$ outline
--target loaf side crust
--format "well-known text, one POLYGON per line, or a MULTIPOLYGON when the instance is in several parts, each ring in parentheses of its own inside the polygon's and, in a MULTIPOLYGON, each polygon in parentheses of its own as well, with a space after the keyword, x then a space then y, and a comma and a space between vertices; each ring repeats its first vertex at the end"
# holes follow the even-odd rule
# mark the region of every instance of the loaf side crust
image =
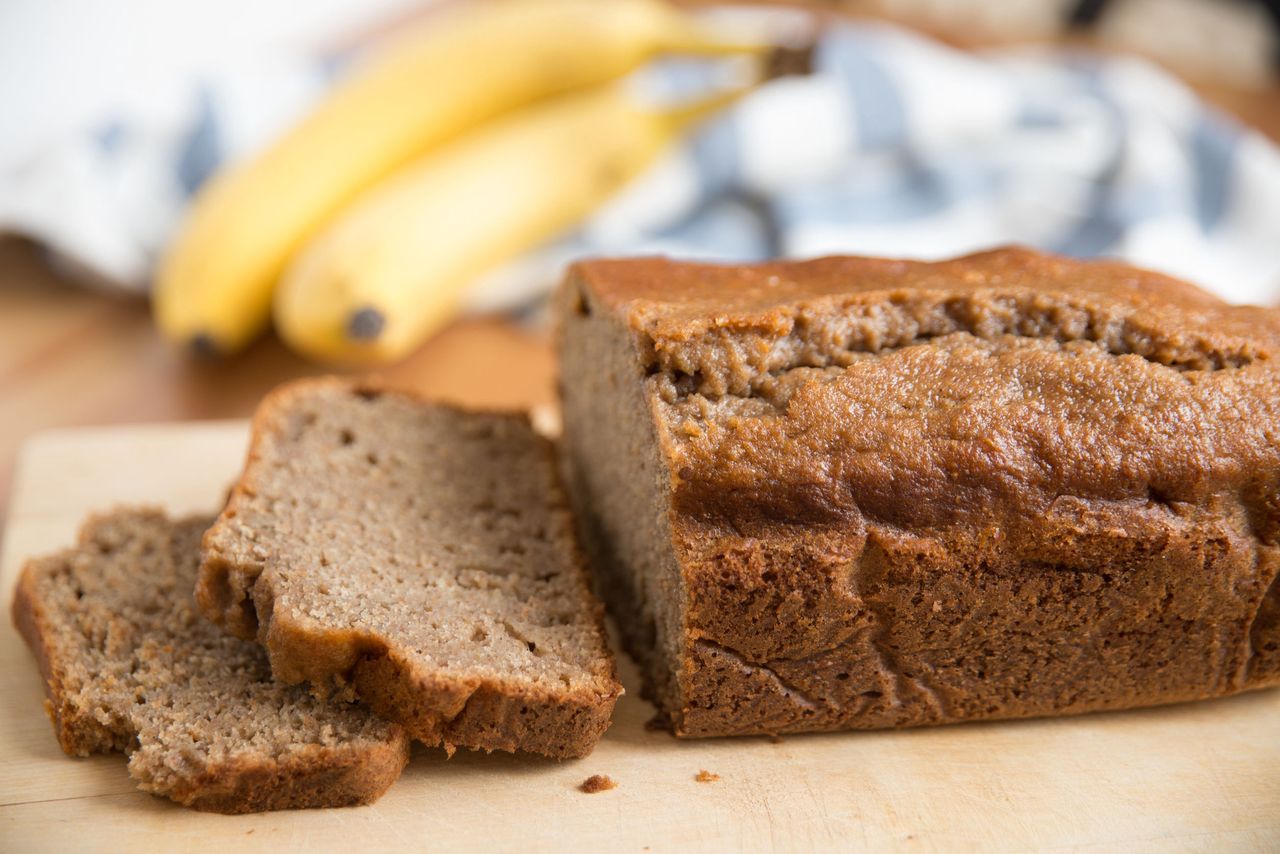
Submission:
POLYGON ((652 259, 587 261, 573 267, 560 294, 565 426, 571 485, 607 600, 646 675, 647 688, 679 735, 704 736, 887 727, 1100 711, 1221 696, 1280 683, 1280 312, 1227 305, 1185 283, 1118 264, 1078 262, 1011 248, 934 264, 850 258, 727 267, 652 259), (600 431, 630 431, 641 422, 662 468, 658 489, 636 506, 607 509, 617 483, 601 479, 600 431), (657 512, 675 585, 637 575, 624 548, 626 520, 657 512), (602 339, 634 367, 592 385, 602 339), (641 394, 623 403, 607 395, 630 382, 641 394))

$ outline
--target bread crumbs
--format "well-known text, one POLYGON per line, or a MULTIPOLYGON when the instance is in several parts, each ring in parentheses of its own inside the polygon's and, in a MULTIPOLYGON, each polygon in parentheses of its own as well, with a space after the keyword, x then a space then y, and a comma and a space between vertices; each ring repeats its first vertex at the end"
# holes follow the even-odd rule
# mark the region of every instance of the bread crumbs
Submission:
POLYGON ((720 775, 704 769, 701 769, 695 776, 695 781, 702 783, 708 783, 718 781, 721 779, 720 775))
POLYGON ((608 776, 596 774, 589 777, 578 787, 580 791, 590 794, 610 790, 617 787, 617 783, 608 776))

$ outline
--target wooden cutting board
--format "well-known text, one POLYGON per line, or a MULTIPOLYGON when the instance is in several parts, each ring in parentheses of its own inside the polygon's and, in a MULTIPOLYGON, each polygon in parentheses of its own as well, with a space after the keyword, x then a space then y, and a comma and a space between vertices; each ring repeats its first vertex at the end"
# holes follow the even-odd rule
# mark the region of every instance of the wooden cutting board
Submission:
MULTIPOLYGON (((142 851, 230 846, 253 850, 421 849, 646 851, 699 850, 986 850, 1087 847, 1114 850, 1280 850, 1280 691, 1160 709, 1066 719, 971 725, 899 732, 684 741, 642 727, 653 711, 639 696, 633 667, 622 660, 627 694, 618 705, 614 725, 590 758, 564 763, 460 752, 448 761, 440 750, 417 749, 402 779, 375 806, 233 817, 196 813, 135 790, 120 755, 74 760, 61 754, 41 706, 41 686, 35 665, 6 618, 0 628, 0 851, 96 849, 142 851), (588 795, 576 789, 585 777, 599 772, 617 780, 617 789, 588 795), (716 782, 694 781, 702 768, 719 775, 716 782)), ((174 512, 213 511, 240 467, 247 429, 239 422, 61 431, 42 434, 27 443, 19 459, 0 577, 5 608, 23 558, 71 543, 83 514, 121 502, 159 504, 174 512)))

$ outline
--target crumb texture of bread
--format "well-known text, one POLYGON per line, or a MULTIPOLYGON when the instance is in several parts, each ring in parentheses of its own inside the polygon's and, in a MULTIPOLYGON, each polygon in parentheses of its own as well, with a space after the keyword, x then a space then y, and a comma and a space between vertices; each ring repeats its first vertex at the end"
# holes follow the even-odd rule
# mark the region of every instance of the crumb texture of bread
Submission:
POLYGON ((1082 262, 1005 248, 938 264, 847 257, 729 267, 651 259, 585 261, 572 267, 558 298, 566 476, 601 590, 645 676, 646 688, 678 735, 702 736, 885 727, 1085 712, 1213 697, 1280 683, 1280 311, 1228 305, 1186 283, 1116 263, 1082 262))
POLYGON ((357 697, 428 745, 537 753, 558 758, 586 755, 606 730, 620 688, 603 630, 602 608, 594 597, 550 443, 535 432, 523 415, 472 413, 341 380, 321 379, 285 386, 266 398, 257 413, 247 466, 224 511, 206 536, 198 598, 207 615, 241 637, 256 638, 267 648, 275 677, 357 697))
POLYGON ((617 783, 611 778, 606 775, 601 775, 597 774, 586 778, 578 787, 580 791, 590 794, 611 790, 617 787, 617 783))
POLYGON ((21 575, 13 604, 13 619, 39 662, 56 734, 65 752, 76 757, 115 750, 129 753, 128 770, 142 789, 200 810, 228 813, 354 805, 375 801, 398 777, 408 759, 409 740, 403 729, 349 703, 327 703, 300 689, 273 681, 265 653, 254 643, 231 637, 199 615, 192 595, 199 563, 200 539, 211 518, 171 520, 157 510, 129 509, 91 518, 83 527, 78 547, 30 561, 21 575))

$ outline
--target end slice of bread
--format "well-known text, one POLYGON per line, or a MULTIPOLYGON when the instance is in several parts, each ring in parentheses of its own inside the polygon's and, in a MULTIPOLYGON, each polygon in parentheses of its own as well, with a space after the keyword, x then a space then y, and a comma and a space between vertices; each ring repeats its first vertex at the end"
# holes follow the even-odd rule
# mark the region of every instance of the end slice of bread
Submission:
POLYGON ((407 762, 409 740, 401 727, 381 721, 356 705, 321 701, 302 689, 273 681, 265 654, 257 645, 229 636, 198 614, 192 593, 199 561, 199 539, 211 520, 207 517, 173 521, 157 511, 132 509, 92 518, 83 527, 79 546, 29 562, 20 578, 13 603, 13 620, 38 659, 48 698, 46 705, 65 753, 78 756, 117 750, 129 753, 129 771, 142 789, 201 810, 238 813, 290 808, 344 806, 374 801, 396 780, 407 762))
POLYGON ((567 500, 558 480, 552 445, 522 415, 474 413, 340 380, 311 380, 278 389, 258 408, 247 466, 221 517, 206 536, 198 598, 206 614, 242 638, 256 638, 267 648, 276 678, 355 696, 426 744, 536 753, 558 758, 586 755, 604 733, 621 690, 603 631, 601 608, 591 593, 567 500))

